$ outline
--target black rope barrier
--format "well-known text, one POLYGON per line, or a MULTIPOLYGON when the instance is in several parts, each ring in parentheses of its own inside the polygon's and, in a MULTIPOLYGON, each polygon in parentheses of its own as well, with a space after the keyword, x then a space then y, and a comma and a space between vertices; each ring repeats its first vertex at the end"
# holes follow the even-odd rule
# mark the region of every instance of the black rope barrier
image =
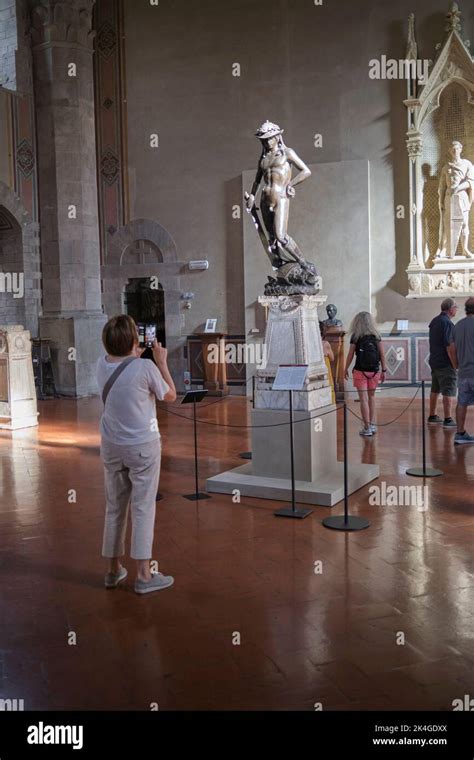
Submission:
MULTIPOLYGON (((355 418, 363 422, 362 418, 349 408, 346 402, 332 405, 332 408, 324 412, 314 409, 315 413, 297 420, 293 420, 292 394, 290 391, 290 419, 283 422, 264 425, 240 425, 221 423, 208 420, 197 419, 195 413, 192 419, 188 416, 177 413, 166 407, 157 407, 163 411, 174 416, 180 417, 194 423, 195 437, 195 449, 197 458, 196 437, 196 423, 205 424, 217 427, 236 429, 252 429, 281 427, 290 425, 291 442, 292 506, 277 510, 274 514, 280 516, 304 517, 313 510, 308 509, 296 510, 296 494, 294 474, 293 449, 293 425, 301 422, 310 421, 343 410, 343 445, 344 449, 343 464, 343 489, 344 511, 342 515, 327 517, 322 522, 323 526, 330 529, 344 531, 357 531, 365 529, 370 526, 370 522, 362 517, 349 515, 348 424, 348 412, 352 414, 355 418)), ((434 470, 426 467, 425 394, 425 380, 418 384, 412 384, 408 387, 416 387, 416 391, 404 409, 394 419, 378 424, 379 427, 394 424, 409 410, 417 397, 421 387, 422 395, 422 440, 423 462, 422 468, 412 468, 406 471, 407 474, 422 477, 432 477, 443 474, 442 471, 434 470)), ((230 398, 226 396, 207 404, 203 409, 230 398)), ((395 386, 384 386, 388 390, 392 390, 395 386)), ((407 388, 406 383, 398 387, 407 388)), ((252 379, 255 390, 254 375, 252 379)))
MULTIPOLYGON (((201 419, 197 419, 197 423, 220 427, 242 429, 249 429, 270 428, 283 426, 289 424, 289 421, 267 425, 235 425, 216 422, 201 419)), ((421 385, 418 385, 416 392, 404 410, 395 418, 389 422, 381 423, 377 423, 378 428, 390 425, 397 421, 407 412, 415 400, 420 390, 421 385)), ((343 408, 343 404, 341 403, 331 410, 312 416, 294 420, 296 424, 321 417, 343 408)), ((193 421, 191 417, 174 412, 170 408, 159 406, 158 408, 162 411, 189 421, 193 421)), ((216 403, 230 399, 231 397, 228 396, 218 399, 218 401, 209 403, 202 407, 203 411, 210 406, 214 406, 216 403)), ((348 407, 348 411, 359 420, 363 422, 363 419, 348 407)), ((406 384, 398 387, 407 388, 406 384)), ((272 410, 276 412, 281 410, 272 410)), ((413 385, 408 387, 415 387, 413 385)))
MULTIPOLYGON (((278 427, 288 425, 288 421, 280 423, 276 423, 269 425, 235 425, 209 421, 208 420, 196 419, 197 423, 206 424, 213 426, 230 428, 251 429, 258 429, 278 427)), ((312 416, 303 418, 295 421, 295 424, 314 419, 318 419, 339 409, 342 408, 342 404, 326 412, 312 416)), ((159 409, 174 416, 176 416, 189 421, 193 421, 193 418, 174 412, 168 408, 163 407, 159 407, 159 409)), ((270 410, 273 411, 287 411, 285 410, 270 410)), ((211 406, 214 404, 209 404, 207 406, 211 406)))
MULTIPOLYGON (((381 423, 377 423, 377 427, 382 427, 390 425, 399 420, 411 406, 415 400, 418 395, 420 389, 420 385, 416 391, 414 395, 405 409, 396 417, 392 420, 387 422, 381 423)), ((358 415, 352 410, 348 406, 348 411, 356 418, 360 421, 364 422, 363 418, 358 415)))

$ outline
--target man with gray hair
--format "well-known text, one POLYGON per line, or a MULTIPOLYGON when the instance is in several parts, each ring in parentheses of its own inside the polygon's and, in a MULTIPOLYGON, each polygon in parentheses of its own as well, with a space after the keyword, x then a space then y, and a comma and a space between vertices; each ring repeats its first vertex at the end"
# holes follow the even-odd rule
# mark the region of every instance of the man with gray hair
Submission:
POLYGON ((474 436, 469 435, 465 430, 465 423, 468 406, 474 405, 474 297, 469 297, 465 303, 465 310, 466 316, 457 323, 454 329, 455 346, 454 351, 454 366, 458 367, 458 401, 456 410, 457 430, 454 440, 454 444, 474 444, 474 436))
POLYGON ((454 355, 454 326, 451 320, 456 314, 458 306, 452 298, 447 298, 442 301, 440 314, 431 321, 429 327, 429 361, 432 377, 430 401, 430 413, 428 419, 429 425, 442 424, 445 429, 456 429, 456 424, 452 417, 452 399, 456 397, 457 386, 456 369, 453 361, 454 355), (440 393, 443 398, 444 420, 435 413, 440 393))

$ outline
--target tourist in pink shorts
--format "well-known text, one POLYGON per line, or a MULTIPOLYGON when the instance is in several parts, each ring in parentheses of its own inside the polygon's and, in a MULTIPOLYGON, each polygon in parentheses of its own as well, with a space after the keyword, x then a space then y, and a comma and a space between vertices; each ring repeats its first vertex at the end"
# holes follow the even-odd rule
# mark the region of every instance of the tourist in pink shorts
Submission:
POLYGON ((371 373, 365 373, 360 370, 354 369, 352 375, 353 379, 353 383, 356 389, 362 391, 371 390, 375 390, 378 386, 382 380, 382 372, 377 372, 372 377, 371 373))
POLYGON ((379 384, 384 381, 386 369, 385 355, 381 338, 370 312, 361 312, 354 317, 351 327, 350 349, 346 360, 345 371, 345 378, 349 380, 349 369, 355 356, 356 360, 353 371, 353 383, 358 392, 364 425, 359 434, 368 438, 376 433, 375 416, 375 391, 379 384))

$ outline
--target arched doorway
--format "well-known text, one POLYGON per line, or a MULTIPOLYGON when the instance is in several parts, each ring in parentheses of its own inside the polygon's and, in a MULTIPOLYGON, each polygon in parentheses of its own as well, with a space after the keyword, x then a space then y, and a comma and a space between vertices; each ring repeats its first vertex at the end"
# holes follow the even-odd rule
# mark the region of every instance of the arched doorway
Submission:
POLYGON ((23 250, 22 231, 21 227, 14 217, 4 207, 0 205, 0 324, 25 324, 25 287, 23 265, 23 250))
POLYGON ((41 303, 39 245, 38 239, 39 229, 38 223, 32 221, 30 215, 10 188, 0 181, 0 323, 5 325, 22 324, 35 337, 38 333, 38 321, 41 303))
POLYGON ((150 314, 150 321, 157 325, 157 337, 168 350, 168 365, 178 387, 184 390, 183 373, 187 366, 185 353, 186 337, 183 332, 184 318, 180 276, 184 270, 184 262, 178 260, 176 245, 170 233, 156 221, 141 218, 131 221, 116 231, 109 241, 105 262, 102 268, 103 296, 104 310, 109 317, 125 311, 140 322, 143 314, 150 314), (151 286, 151 279, 160 286, 154 290, 151 286))
POLYGON ((154 324, 156 327, 156 332, 157 340, 164 346, 166 346, 165 309, 165 297, 163 288, 159 282, 157 288, 150 287, 152 280, 149 278, 131 278, 125 287, 124 294, 124 300, 125 312, 131 316, 138 323, 154 324))

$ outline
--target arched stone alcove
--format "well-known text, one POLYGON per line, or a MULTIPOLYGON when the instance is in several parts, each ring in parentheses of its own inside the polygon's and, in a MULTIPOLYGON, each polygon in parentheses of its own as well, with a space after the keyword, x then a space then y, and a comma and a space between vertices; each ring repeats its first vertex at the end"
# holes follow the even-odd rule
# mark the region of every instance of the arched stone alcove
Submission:
POLYGON ((8 186, 0 181, 0 324, 23 324, 35 338, 38 333, 38 321, 41 309, 39 238, 39 225, 33 221, 19 199, 8 186))
POLYGON ((184 263, 178 261, 176 245, 170 233, 156 221, 145 219, 137 219, 120 228, 109 240, 106 263, 102 267, 103 295, 104 312, 110 317, 116 314, 126 312, 125 293, 133 280, 155 279, 153 283, 158 285, 164 290, 166 343, 170 367, 178 386, 183 387, 182 381, 185 364, 184 352, 185 338, 182 334, 184 323, 181 297, 180 276, 184 263))

